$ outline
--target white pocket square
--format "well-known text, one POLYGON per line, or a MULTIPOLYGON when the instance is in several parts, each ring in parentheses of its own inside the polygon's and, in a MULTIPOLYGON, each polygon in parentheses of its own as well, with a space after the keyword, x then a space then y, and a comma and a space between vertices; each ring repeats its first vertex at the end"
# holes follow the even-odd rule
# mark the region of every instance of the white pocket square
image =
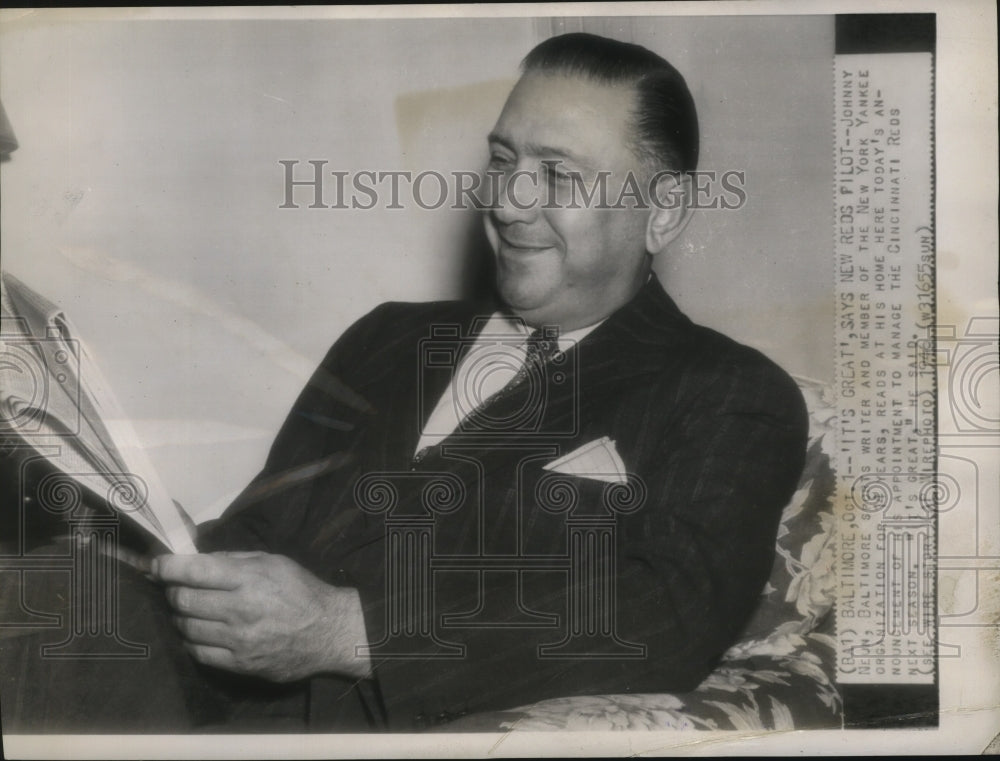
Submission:
POLYGON ((586 444, 563 456, 543 466, 544 470, 583 477, 613 483, 627 483, 627 478, 624 464, 615 447, 615 442, 605 436, 586 444))

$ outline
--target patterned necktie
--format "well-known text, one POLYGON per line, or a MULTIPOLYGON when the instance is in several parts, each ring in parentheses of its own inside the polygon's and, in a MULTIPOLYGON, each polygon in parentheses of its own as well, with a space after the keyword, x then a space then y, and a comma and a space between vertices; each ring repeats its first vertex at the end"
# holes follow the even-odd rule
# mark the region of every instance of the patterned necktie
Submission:
POLYGON ((482 402, 481 407, 485 407, 508 396, 520 386, 532 373, 538 378, 544 371, 544 366, 558 351, 558 331, 554 328, 536 328, 528 337, 525 349, 525 360, 517 372, 506 385, 482 402))

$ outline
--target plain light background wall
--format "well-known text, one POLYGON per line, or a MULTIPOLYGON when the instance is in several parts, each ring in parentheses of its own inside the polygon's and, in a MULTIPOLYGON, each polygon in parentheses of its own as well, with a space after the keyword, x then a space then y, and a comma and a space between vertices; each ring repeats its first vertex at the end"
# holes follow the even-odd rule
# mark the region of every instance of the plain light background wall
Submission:
POLYGON ((170 490, 199 520, 218 513, 260 467, 271 439, 303 383, 332 341, 351 322, 382 301, 451 298, 459 296, 475 211, 282 208, 284 171, 278 160, 327 160, 327 170, 480 170, 485 160, 485 140, 527 50, 550 33, 583 29, 638 42, 664 55, 685 74, 700 110, 703 169, 745 171, 748 202, 740 211, 702 211, 657 268, 669 291, 691 317, 763 350, 794 374, 832 379, 832 17, 742 17, 738 18, 173 21, 14 22, 0 27, 0 94, 21 146, 0 168, 2 266, 65 308, 103 368, 170 490))

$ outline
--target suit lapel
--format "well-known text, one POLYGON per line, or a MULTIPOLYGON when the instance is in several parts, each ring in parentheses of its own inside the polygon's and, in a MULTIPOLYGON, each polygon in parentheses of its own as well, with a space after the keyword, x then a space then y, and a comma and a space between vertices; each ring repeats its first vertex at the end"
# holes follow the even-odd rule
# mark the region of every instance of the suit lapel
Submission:
POLYGON ((389 468, 409 467, 418 441, 430 415, 451 383, 455 369, 467 353, 495 309, 491 304, 477 302, 453 302, 446 305, 428 321, 420 321, 414 326, 412 316, 394 332, 399 338, 373 356, 372 361, 385 367, 396 368, 397 372, 390 384, 393 390, 382 402, 387 412, 382 420, 393 428, 381 437, 381 460, 389 468), (401 354, 406 360, 400 362, 401 354))
POLYGON ((615 313, 584 339, 579 347, 581 351, 580 365, 591 375, 595 370, 606 369, 608 373, 597 373, 612 378, 622 378, 651 371, 663 365, 663 352, 686 340, 692 326, 690 320, 684 316, 663 289, 654 275, 629 303, 615 313), (620 363, 615 367, 610 367, 611 362, 620 363))

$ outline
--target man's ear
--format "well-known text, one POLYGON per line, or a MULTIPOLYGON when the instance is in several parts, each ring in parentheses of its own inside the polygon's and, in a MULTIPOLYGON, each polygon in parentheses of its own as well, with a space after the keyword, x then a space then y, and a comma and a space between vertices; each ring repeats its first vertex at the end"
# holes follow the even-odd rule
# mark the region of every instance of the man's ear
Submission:
POLYGON ((647 251, 654 256, 663 252, 671 241, 680 235, 689 221, 693 211, 690 204, 692 186, 691 177, 686 173, 671 171, 656 173, 650 188, 650 213, 647 221, 646 238, 647 251))

